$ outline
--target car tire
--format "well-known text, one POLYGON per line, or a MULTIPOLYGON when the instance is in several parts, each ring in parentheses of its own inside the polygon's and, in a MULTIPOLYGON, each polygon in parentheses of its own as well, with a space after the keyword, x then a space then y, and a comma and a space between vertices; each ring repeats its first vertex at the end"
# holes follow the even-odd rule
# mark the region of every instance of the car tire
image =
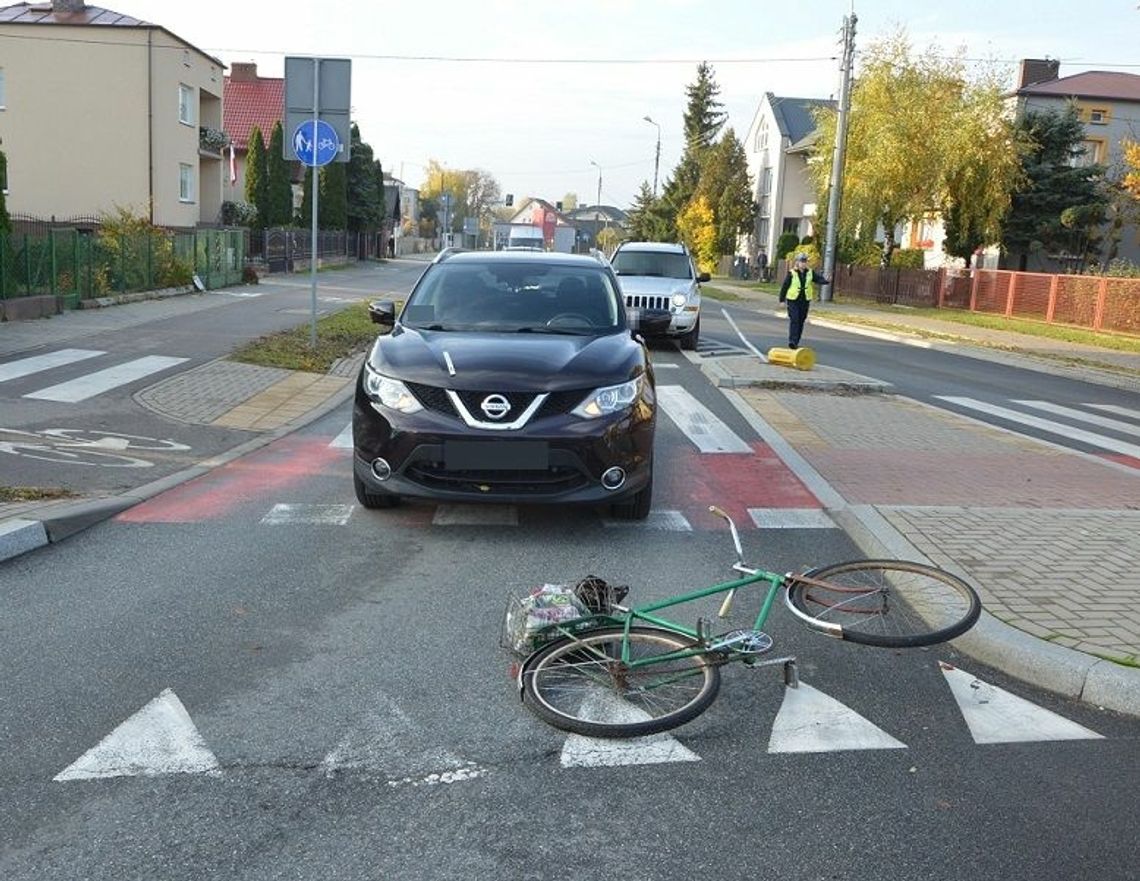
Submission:
POLYGON ((613 504, 611 508, 613 518, 619 520, 638 521, 647 519, 650 512, 652 502, 653 474, 651 465, 649 479, 645 486, 639 491, 625 500, 613 504))
POLYGON ((681 347, 683 350, 694 351, 698 348, 698 344, 700 328, 700 319, 698 315, 696 323, 692 329, 681 337, 681 347))
POLYGON ((400 496, 386 493, 374 493, 369 491, 364 481, 358 476, 353 476, 355 495, 361 506, 367 509, 386 509, 396 507, 400 502, 400 496))

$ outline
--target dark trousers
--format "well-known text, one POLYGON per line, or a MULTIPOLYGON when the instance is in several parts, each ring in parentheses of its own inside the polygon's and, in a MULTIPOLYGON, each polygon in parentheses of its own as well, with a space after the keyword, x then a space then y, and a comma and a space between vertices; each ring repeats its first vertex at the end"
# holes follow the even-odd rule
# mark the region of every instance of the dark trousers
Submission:
POLYGON ((790 298, 786 301, 789 320, 789 347, 794 348, 798 347, 810 306, 810 301, 805 297, 801 296, 794 299, 790 298))

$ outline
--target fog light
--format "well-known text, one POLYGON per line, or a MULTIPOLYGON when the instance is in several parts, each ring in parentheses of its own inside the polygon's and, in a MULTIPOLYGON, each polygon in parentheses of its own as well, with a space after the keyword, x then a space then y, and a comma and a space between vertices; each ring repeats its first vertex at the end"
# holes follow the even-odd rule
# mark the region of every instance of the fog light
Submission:
POLYGON ((376 458, 371 465, 371 470, 374 477, 380 481, 385 481, 391 476, 392 470, 389 464, 382 458, 376 458))
POLYGON ((619 489, 624 485, 626 477, 625 471, 619 467, 612 467, 603 473, 601 480, 603 486, 608 490, 613 491, 619 489))

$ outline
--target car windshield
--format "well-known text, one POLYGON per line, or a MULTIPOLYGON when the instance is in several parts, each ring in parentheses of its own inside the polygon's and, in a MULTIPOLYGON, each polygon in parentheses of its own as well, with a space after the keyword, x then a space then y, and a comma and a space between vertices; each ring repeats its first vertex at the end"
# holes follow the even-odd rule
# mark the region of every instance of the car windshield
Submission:
POLYGON ((401 317, 402 325, 425 330, 600 335, 624 327, 624 308, 608 274, 600 266, 488 261, 484 263, 438 264, 426 274, 411 296, 401 317))
POLYGON ((654 251, 619 250, 612 259, 613 268, 618 275, 633 276, 648 276, 683 279, 692 278, 689 258, 686 254, 654 251))

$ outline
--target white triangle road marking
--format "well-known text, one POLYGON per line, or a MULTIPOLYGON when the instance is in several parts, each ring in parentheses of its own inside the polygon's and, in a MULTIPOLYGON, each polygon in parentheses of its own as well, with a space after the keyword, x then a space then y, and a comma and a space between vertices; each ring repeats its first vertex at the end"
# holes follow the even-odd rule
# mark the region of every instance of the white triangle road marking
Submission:
POLYGON ((204 773, 216 776, 221 774, 219 763, 202 738, 184 706, 171 689, 166 689, 153 700, 117 727, 99 743, 53 779, 58 782, 127 776, 151 776, 180 773, 204 773))
MULTIPOLYGON (((573 734, 567 737, 561 755, 561 767, 606 767, 700 761, 700 757, 667 733, 627 739, 596 738, 573 734)), ((584 700, 583 708, 594 719, 618 722, 647 721, 651 717, 644 711, 628 703, 609 691, 600 688, 592 691, 584 700)))
POLYGON ((1088 739, 1103 739, 1102 735, 1022 698, 987 683, 945 662, 938 663, 976 743, 983 744, 1088 739))
POLYGON ((364 716, 355 729, 324 757, 319 768, 326 777, 332 779, 345 772, 352 774, 386 778, 389 786, 427 786, 459 782, 485 776, 487 771, 473 762, 463 760, 447 750, 424 744, 425 736, 391 698, 379 696, 383 706, 364 716))
POLYGON ((331 448, 344 449, 352 449, 353 443, 352 423, 350 421, 347 426, 339 433, 329 445, 331 448))
POLYGON ((801 681, 797 688, 786 688, 784 699, 773 725, 767 753, 809 753, 854 750, 887 749, 905 749, 905 745, 845 705, 801 681))

